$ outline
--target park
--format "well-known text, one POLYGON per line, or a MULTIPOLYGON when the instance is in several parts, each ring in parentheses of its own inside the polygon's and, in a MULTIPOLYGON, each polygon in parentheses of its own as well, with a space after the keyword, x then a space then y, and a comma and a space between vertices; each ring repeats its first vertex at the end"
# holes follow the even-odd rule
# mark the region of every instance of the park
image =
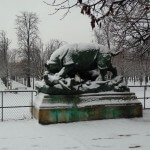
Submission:
POLYGON ((58 150, 74 149, 83 150, 94 150, 101 149, 120 150, 135 149, 148 150, 150 146, 149 140, 150 134, 150 51, 150 2, 145 0, 138 1, 120 0, 111 1, 107 0, 77 0, 73 1, 69 0, 38 0, 40 1, 32 0, 15 0, 11 2, 7 0, 0 4, 0 15, 2 19, 0 26, 0 127, 0 149, 21 150, 19 149, 58 150))

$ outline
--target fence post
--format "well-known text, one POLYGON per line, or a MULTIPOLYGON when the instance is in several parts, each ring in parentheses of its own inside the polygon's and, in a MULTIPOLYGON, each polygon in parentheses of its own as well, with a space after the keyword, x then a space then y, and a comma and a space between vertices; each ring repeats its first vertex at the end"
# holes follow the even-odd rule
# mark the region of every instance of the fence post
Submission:
POLYGON ((2 106, 1 111, 2 109, 1 116, 2 114, 1 119, 2 123, 3 121, 3 91, 2 93, 2 97, 1 108, 2 106))
POLYGON ((144 110, 146 107, 145 108, 146 103, 146 86, 144 86, 144 110))
POLYGON ((31 114, 32 114, 31 118, 33 119, 33 90, 31 93, 31 107, 32 105, 31 110, 31 114))

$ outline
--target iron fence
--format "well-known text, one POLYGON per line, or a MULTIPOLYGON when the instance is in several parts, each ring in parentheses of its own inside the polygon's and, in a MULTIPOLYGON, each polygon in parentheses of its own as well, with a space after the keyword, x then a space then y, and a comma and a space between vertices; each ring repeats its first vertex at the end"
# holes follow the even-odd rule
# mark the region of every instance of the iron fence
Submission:
POLYGON ((138 99, 142 102, 143 106, 143 109, 150 109, 150 85, 134 85, 132 86, 128 86, 131 90, 132 91, 136 93, 137 99, 138 99), (134 89, 135 90, 132 89, 133 87, 134 89), (144 96, 141 96, 142 95, 144 96))
POLYGON ((33 90, 7 90, 3 91, 0 91, 0 117, 1 121, 8 120, 30 119, 33 118, 32 110, 33 106, 33 102, 34 98, 37 93, 37 91, 33 90))
MULTIPOLYGON (((37 91, 35 90, 7 90, 3 91, 0 91, 0 120, 2 121, 7 120, 32 119, 33 117, 32 110, 34 106, 33 104, 35 96, 37 95, 37 91)), ((136 92, 136 94, 137 98, 141 101, 143 105, 143 109, 150 109, 150 85, 137 86, 133 85, 135 86, 129 86, 132 92, 136 92)))

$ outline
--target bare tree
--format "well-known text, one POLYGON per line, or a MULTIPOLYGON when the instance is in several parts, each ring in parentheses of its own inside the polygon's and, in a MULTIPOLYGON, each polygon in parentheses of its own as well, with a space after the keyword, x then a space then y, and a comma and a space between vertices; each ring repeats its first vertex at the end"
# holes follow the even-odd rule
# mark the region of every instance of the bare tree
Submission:
POLYGON ((40 39, 39 40, 35 42, 32 48, 31 54, 32 70, 32 76, 38 78, 36 79, 40 79, 43 74, 44 70, 44 66, 45 58, 46 57, 44 53, 44 45, 40 39))
POLYGON ((36 41, 35 42, 33 46, 32 45, 31 57, 31 61, 32 76, 38 78, 36 79, 40 79, 42 76, 45 70, 44 64, 46 63, 46 62, 50 57, 53 52, 61 46, 62 46, 64 42, 61 41, 57 39, 51 39, 45 46, 43 43, 41 39, 40 39, 36 41))
POLYGON ((7 84, 8 84, 9 73, 8 62, 8 53, 10 42, 10 41, 7 36, 5 31, 1 31, 0 34, 0 57, 1 57, 0 61, 1 65, 0 66, 1 66, 0 71, 1 69, 0 73, 1 71, 1 76, 3 77, 5 81, 5 85, 8 86, 7 84))
POLYGON ((66 42, 56 39, 52 39, 46 44, 45 48, 45 52, 46 60, 48 60, 53 52, 60 47, 66 43, 66 42))
POLYGON ((16 27, 18 39, 19 48, 21 51, 24 57, 27 61, 27 66, 26 72, 27 80, 27 86, 30 87, 31 87, 30 79, 31 73, 31 49, 33 46, 33 45, 38 38, 38 27, 39 19, 36 13, 28 12, 22 12, 21 14, 17 16, 16 21, 16 27))
POLYGON ((105 21, 104 19, 105 24, 100 28, 101 27, 97 27, 94 31, 94 37, 97 43, 100 44, 107 46, 109 50, 113 48, 114 46, 113 37, 111 29, 111 23, 109 21, 105 21))
POLYGON ((17 72, 17 62, 19 61, 18 58, 18 50, 16 49, 12 49, 14 50, 9 51, 8 55, 9 67, 10 78, 13 79, 11 78, 15 79, 15 75, 16 76, 19 74, 20 70, 17 72))
POLYGON ((141 52, 145 46, 147 40, 149 40, 150 34, 150 4, 149 0, 96 0, 78 0, 74 1, 70 0, 54 0, 51 2, 45 2, 46 4, 51 6, 55 8, 55 11, 50 14, 54 14, 62 10, 62 11, 66 10, 62 18, 66 16, 70 11, 70 9, 76 6, 80 7, 81 9, 81 13, 87 15, 91 18, 91 25, 94 29, 97 23, 100 27, 109 22, 112 26, 111 27, 111 32, 113 32, 113 41, 118 44, 117 45, 116 49, 125 48, 127 49, 132 48, 139 49, 140 51, 141 52))

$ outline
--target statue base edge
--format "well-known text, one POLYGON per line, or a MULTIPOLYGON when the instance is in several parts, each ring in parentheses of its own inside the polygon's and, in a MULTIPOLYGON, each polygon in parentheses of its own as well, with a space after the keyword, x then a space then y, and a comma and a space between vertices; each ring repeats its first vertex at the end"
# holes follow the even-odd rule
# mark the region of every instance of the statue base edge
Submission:
POLYGON ((104 92, 102 93, 92 93, 80 95, 75 95, 71 96, 65 95, 48 95, 40 93, 39 94, 34 104, 33 113, 34 118, 37 119, 40 124, 48 124, 61 123, 65 123, 81 121, 99 120, 106 119, 128 118, 141 117, 142 117, 143 113, 142 112, 142 105, 137 99, 134 93, 128 92, 104 92))

